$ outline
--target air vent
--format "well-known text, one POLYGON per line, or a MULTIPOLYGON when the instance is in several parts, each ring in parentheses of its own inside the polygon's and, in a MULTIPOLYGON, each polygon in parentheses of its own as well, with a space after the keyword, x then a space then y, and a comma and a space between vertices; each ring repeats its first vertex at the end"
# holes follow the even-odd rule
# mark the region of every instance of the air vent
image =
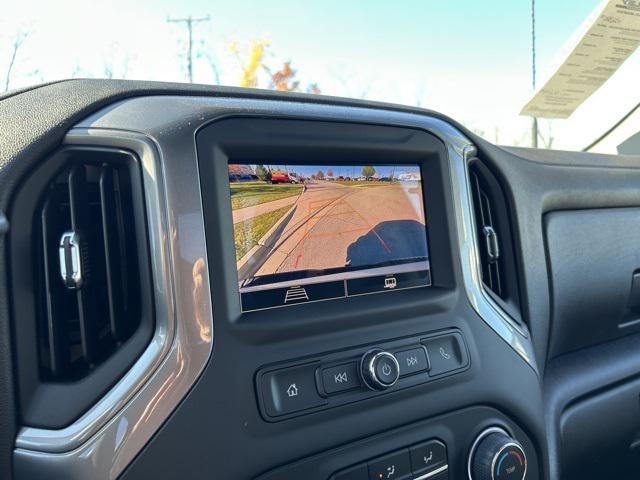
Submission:
POLYGON ((140 322, 140 284, 131 179, 126 165, 103 163, 76 163, 59 173, 45 193, 42 205, 36 216, 40 223, 40 243, 36 247, 37 257, 40 261, 39 290, 41 309, 38 315, 38 328, 41 375, 48 380, 74 380, 84 376, 116 351, 138 327, 140 322))
POLYGON ((92 406, 127 372, 149 344, 154 328, 153 291, 147 235, 141 163, 135 155, 128 151, 106 147, 70 146, 55 152, 26 178, 15 196, 10 214, 12 227, 9 231, 13 321, 16 344, 16 368, 19 387, 20 411, 23 425, 53 429, 63 428, 92 406))
POLYGON ((479 159, 475 159, 470 162, 469 171, 475 218, 477 241, 479 248, 482 280, 485 287, 515 319, 519 319, 519 294, 515 255, 507 205, 500 185, 488 168, 479 159))

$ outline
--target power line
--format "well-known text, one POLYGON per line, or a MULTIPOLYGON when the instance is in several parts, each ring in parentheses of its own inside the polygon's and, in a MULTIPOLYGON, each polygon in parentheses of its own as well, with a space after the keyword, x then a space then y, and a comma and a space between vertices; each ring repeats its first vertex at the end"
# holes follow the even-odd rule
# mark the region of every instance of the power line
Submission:
MULTIPOLYGON (((536 44, 535 21, 535 0, 531 0, 531 41, 532 75, 532 86, 534 93, 536 89, 536 44)), ((532 147, 537 149, 538 145, 538 122, 536 117, 533 117, 532 126, 532 147)))
POLYGON ((186 25, 188 33, 187 60, 187 66, 189 82, 193 84, 193 29, 194 25, 198 23, 210 21, 210 17, 208 14, 206 17, 194 18, 190 15, 185 18, 178 18, 174 19, 170 18, 166 18, 168 23, 183 23, 186 25))
POLYGON ((610 128, 587 146, 582 149, 583 152, 588 152, 608 136, 614 131, 632 115, 640 108, 640 103, 638 103, 610 128))

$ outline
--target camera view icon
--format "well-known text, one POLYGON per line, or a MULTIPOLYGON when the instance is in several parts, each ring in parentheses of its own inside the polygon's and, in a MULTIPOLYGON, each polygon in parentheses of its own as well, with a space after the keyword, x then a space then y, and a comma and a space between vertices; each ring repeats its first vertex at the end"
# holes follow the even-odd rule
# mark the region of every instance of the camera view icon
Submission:
POLYGON ((299 301, 308 301, 309 299, 306 290, 302 287, 292 287, 288 289, 285 295, 284 303, 286 304, 290 302, 299 301))
POLYGON ((387 289, 392 289, 396 288, 397 284, 397 281, 395 277, 386 277, 384 281, 384 288, 387 289))

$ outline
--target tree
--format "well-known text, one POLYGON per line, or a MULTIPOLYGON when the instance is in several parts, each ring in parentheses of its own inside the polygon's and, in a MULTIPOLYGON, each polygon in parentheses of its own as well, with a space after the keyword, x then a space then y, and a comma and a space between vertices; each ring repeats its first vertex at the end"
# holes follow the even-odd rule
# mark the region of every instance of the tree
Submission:
POLYGON ((30 32, 23 30, 19 30, 14 37, 9 63, 6 72, 4 86, 4 91, 8 91, 10 86, 11 78, 12 71, 15 65, 19 50, 22 46, 28 37, 30 32))
MULTIPOLYGON (((267 67, 263 66, 266 71, 268 72, 271 77, 270 89, 274 89, 279 91, 296 92, 302 91, 300 87, 300 81, 296 79, 297 70, 294 70, 291 65, 292 61, 285 61, 282 68, 274 73, 267 67)), ((305 92, 313 94, 320 94, 321 91, 317 83, 314 82, 307 85, 305 92)))
POLYGON ((312 83, 310 84, 309 84, 306 90, 306 93, 314 94, 318 95, 321 94, 321 91, 317 83, 312 83))
POLYGON ((220 71, 218 67, 218 64, 214 57, 209 53, 205 53, 201 55, 207 60, 207 61, 212 71, 214 78, 215 84, 218 85, 220 84, 220 71))
POLYGON ((271 172, 263 165, 257 165, 255 170, 256 174, 261 181, 264 181, 269 182, 271 179, 271 172))
POLYGON ((266 41, 252 41, 249 51, 248 59, 245 63, 241 58, 240 51, 237 42, 232 42, 229 48, 231 52, 238 60, 242 69, 242 74, 239 83, 240 87, 256 88, 258 85, 258 79, 257 75, 260 68, 264 68, 263 60, 267 49, 270 43, 266 41))
POLYGON ((362 176, 367 177, 365 178, 370 178, 374 176, 376 172, 375 168, 372 166, 364 166, 362 169, 362 176))
POLYGON ((329 177, 333 177, 334 175, 333 171, 330 167, 327 171, 327 176, 329 177))
POLYGON ((120 45, 116 41, 109 46, 108 52, 104 55, 103 66, 103 70, 102 74, 103 78, 111 79, 116 78, 123 79, 127 78, 129 68, 130 58, 129 54, 125 52, 123 53, 120 45))
POLYGON ((292 66, 292 61, 283 62, 282 67, 274 71, 265 60, 267 56, 274 57, 269 49, 270 45, 268 41, 254 41, 251 42, 248 52, 240 48, 237 42, 232 42, 229 47, 230 52, 237 59, 242 71, 239 86, 254 88, 259 87, 259 81, 258 74, 262 72, 266 73, 269 81, 268 88, 274 90, 290 92, 298 92, 303 91, 314 94, 320 94, 321 91, 317 83, 313 82, 303 88, 300 81, 296 77, 297 71, 292 66), (242 58, 246 55, 247 59, 242 58))
POLYGON ((298 91, 300 82, 295 79, 296 71, 291 68, 291 61, 286 61, 282 68, 271 75, 271 83, 270 88, 274 90, 291 92, 298 91))
POLYGON ((319 170, 316 175, 316 178, 320 180, 324 179, 324 173, 320 170, 319 170))

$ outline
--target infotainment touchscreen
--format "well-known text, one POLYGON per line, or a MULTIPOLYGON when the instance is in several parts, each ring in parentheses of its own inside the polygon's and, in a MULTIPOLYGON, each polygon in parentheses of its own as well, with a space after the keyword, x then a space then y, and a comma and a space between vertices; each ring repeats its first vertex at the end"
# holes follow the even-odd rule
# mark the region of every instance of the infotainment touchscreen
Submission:
POLYGON ((431 285, 431 278, 421 174, 419 165, 262 165, 229 163, 229 175, 239 289, 243 311, 256 310, 427 286, 431 285))

